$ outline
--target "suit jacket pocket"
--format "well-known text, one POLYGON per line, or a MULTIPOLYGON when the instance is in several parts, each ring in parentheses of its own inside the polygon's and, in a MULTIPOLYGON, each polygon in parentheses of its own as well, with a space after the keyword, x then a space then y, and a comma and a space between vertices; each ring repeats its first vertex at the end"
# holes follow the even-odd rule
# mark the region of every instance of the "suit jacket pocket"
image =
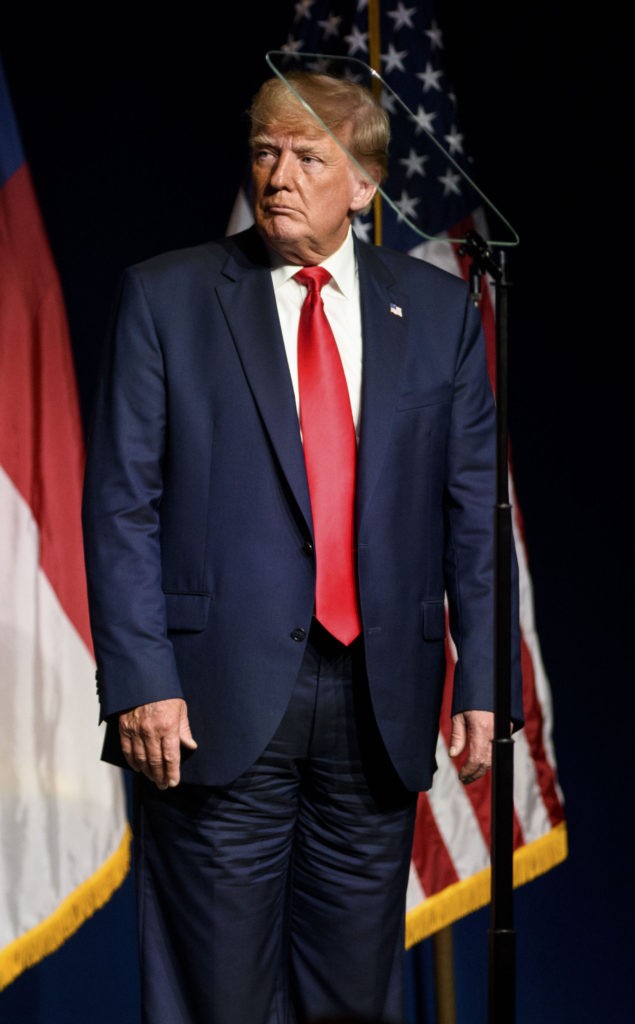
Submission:
POLYGON ((199 632, 205 629, 208 620, 211 596, 206 594, 165 593, 167 624, 168 632, 199 632))
POLYGON ((403 410, 450 403, 452 399, 452 388, 449 383, 445 382, 438 385, 427 387, 411 387, 410 389, 402 391, 397 400, 397 410, 403 410))
POLYGON ((443 601, 426 601, 421 604, 422 630, 424 639, 429 641, 444 640, 445 636, 445 606, 443 601))

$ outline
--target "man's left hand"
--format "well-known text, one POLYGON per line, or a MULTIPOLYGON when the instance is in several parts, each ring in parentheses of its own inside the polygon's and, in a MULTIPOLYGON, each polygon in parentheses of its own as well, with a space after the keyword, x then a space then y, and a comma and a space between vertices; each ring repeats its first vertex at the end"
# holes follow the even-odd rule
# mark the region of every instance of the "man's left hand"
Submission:
POLYGON ((467 745, 467 757, 459 772, 459 780, 465 784, 471 783, 487 774, 492 765, 492 743, 494 736, 494 713, 489 711, 469 710, 453 716, 449 751, 450 757, 457 757, 462 753, 467 745))

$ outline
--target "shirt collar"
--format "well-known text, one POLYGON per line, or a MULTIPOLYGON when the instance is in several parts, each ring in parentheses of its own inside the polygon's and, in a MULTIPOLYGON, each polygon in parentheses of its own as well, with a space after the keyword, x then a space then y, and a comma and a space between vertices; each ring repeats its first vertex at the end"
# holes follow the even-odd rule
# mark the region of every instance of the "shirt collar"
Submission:
MULTIPOLYGON (((339 249, 324 260, 320 265, 332 275, 332 281, 346 298, 353 298, 355 293, 356 261, 352 227, 349 227, 346 237, 339 249)), ((283 285, 298 271, 298 266, 283 263, 280 258, 275 252, 271 252, 272 279, 275 291, 283 285)))

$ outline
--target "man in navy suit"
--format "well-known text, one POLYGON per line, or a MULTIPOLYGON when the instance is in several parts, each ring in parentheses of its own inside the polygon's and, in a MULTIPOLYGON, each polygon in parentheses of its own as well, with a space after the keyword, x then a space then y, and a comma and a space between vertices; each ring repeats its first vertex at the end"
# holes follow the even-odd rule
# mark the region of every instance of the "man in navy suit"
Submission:
MULTIPOLYGON (((84 503, 85 547, 102 719, 108 723, 103 758, 134 770, 134 826, 144 1024, 282 1024, 346 1014, 401 1020, 404 906, 417 794, 431 785, 444 677, 445 601, 458 654, 454 684, 452 753, 468 753, 460 775, 466 784, 488 772, 493 737, 495 416, 479 316, 462 281, 416 259, 355 240, 350 223, 371 201, 386 168, 388 121, 370 93, 350 83, 302 74, 293 83, 335 135, 328 134, 277 77, 262 87, 250 112, 255 227, 234 237, 157 257, 127 270, 120 290, 89 442, 84 503), (293 276, 301 268, 324 267, 323 301, 344 371, 357 448, 353 552, 359 635, 340 639, 318 620, 315 566, 321 561, 303 446, 310 425, 299 417, 298 333, 307 287, 293 276)), ((514 562, 513 718, 522 722, 514 562)))

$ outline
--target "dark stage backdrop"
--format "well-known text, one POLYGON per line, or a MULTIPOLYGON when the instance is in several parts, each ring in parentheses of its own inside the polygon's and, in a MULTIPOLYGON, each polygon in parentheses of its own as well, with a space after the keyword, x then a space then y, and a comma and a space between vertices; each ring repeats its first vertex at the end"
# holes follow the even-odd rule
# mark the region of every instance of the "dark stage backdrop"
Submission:
MULTIPOLYGON (((630 115, 625 24, 608 14, 569 16, 566 3, 501 4, 444 2, 437 5, 445 40, 445 63, 457 93, 463 129, 475 158, 475 179, 518 230, 522 244, 510 257, 510 433, 518 500, 524 517, 539 636, 553 695, 556 751, 566 802, 570 847, 568 861, 516 892, 518 1024, 627 1024, 635 1007, 633 915, 632 728, 630 717, 633 683, 633 541, 631 489, 633 421, 631 288, 624 280, 633 245, 628 216, 633 177, 624 147, 630 115)), ((244 110, 266 72, 264 53, 285 40, 294 5, 288 0, 274 4, 214 5, 204 14, 172 7, 150 31, 132 30, 123 13, 91 14, 91 22, 59 22, 3 27, 1 52, 17 118, 65 295, 85 423, 90 415, 98 359, 116 283, 125 264, 224 232, 246 158, 244 110)), ((129 879, 111 901, 53 956, 20 977, 0 995, 1 1024, 138 1024, 132 883, 129 879)), ((458 1024, 487 1021, 487 910, 454 925, 458 1024)), ((428 941, 409 955, 412 1024, 430 1023, 431 977, 428 941)))

